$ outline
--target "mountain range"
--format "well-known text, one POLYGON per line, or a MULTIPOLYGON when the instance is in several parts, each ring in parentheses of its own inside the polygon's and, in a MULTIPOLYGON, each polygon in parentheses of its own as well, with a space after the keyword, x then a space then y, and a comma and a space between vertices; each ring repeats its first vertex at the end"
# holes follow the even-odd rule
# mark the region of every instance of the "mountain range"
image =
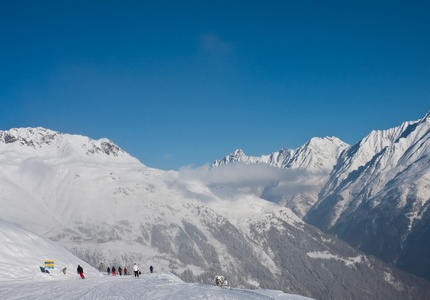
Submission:
POLYGON ((310 188, 298 195, 293 189, 284 189, 281 197, 277 197, 265 191, 277 189, 281 185, 291 185, 291 180, 284 182, 280 180, 260 187, 257 194, 263 198, 289 207, 306 222, 315 226, 346 241, 351 245, 367 254, 373 255, 402 269, 430 280, 430 212, 429 208, 430 188, 430 113, 427 113, 421 120, 406 122, 397 127, 385 130, 373 131, 363 139, 351 146, 341 142, 337 138, 314 139, 296 150, 283 149, 268 156, 252 157, 246 156, 240 149, 221 160, 215 161, 213 167, 235 163, 256 164, 266 164, 288 170, 299 169, 303 171, 297 181, 309 183, 310 188), (306 153, 305 158, 298 159, 300 153, 306 153), (319 176, 315 176, 315 171, 321 171, 319 176), (311 164, 310 160, 320 162, 311 164))
MULTIPOLYGON (((230 284, 236 287, 277 289, 320 299, 382 299, 427 299, 430 294, 429 282, 411 275, 377 259, 348 245, 353 243, 346 238, 361 214, 353 215, 354 199, 341 200, 338 196, 362 177, 357 173, 365 159, 358 154, 366 152, 356 144, 375 148, 363 156, 368 159, 365 165, 372 160, 371 153, 381 153, 389 144, 359 142, 351 147, 336 138, 315 138, 297 150, 283 149, 278 153, 258 158, 247 157, 239 150, 207 169, 176 171, 162 171, 147 167, 107 139, 95 140, 81 136, 64 134, 42 128, 19 128, 0 132, 0 218, 20 225, 59 243, 93 266, 100 264, 130 266, 136 261, 142 266, 154 265, 156 270, 173 272, 184 280, 208 283, 218 274, 227 276, 230 284), (341 201, 345 210, 341 212, 333 199, 341 201), (348 244, 339 240, 334 235, 346 240, 348 244), (320 227, 325 233, 308 223, 320 227)), ((391 137, 394 144, 411 145, 403 140, 414 137, 416 150, 409 153, 415 158, 427 152, 427 170, 424 159, 417 160, 423 164, 407 168, 406 156, 402 161, 404 168, 401 172, 416 188, 424 186, 428 175, 428 148, 418 145, 419 137, 428 121, 428 115, 420 121, 408 123, 403 132, 391 137)), ((417 213, 405 242, 411 249, 425 237, 425 228, 414 229, 415 220, 425 220, 423 211, 417 213)), ((364 250, 366 235, 362 234, 363 241, 355 247, 364 250)), ((395 186, 394 177, 385 182, 387 186, 395 186)), ((399 253, 397 264, 401 268, 401 255, 408 255, 399 253)), ((425 189, 413 195, 426 195, 425 189)), ((406 183, 405 178, 398 178, 400 184, 406 183)), ((420 198, 424 208, 427 199, 420 198)), ((408 210, 408 220, 413 217, 408 210)), ((394 261, 380 257, 390 263, 394 261)), ((382 224, 377 228, 382 232, 382 224)))

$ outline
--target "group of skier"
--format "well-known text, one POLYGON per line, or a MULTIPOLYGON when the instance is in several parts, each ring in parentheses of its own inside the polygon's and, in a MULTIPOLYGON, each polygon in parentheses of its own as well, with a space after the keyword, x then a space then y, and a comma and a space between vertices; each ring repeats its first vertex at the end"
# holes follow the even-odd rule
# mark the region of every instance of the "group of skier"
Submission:
MULTIPOLYGON (((134 276, 138 278, 141 273, 136 263, 135 262, 133 268, 134 276)), ((83 280, 85 277, 83 274, 83 268, 79 265, 78 264, 77 272, 83 280)), ((109 266, 107 269, 108 276, 109 275, 112 273, 113 276, 116 276, 116 270, 114 266, 113 266, 111 270, 109 266)), ((121 277, 122 274, 122 270, 123 272, 124 271, 124 275, 127 275, 127 269, 128 268, 124 267, 124 270, 120 267, 118 267, 118 272, 121 277)), ((150 269, 150 273, 153 273, 154 268, 153 268, 152 264, 149 269, 150 269)))
MULTIPOLYGON (((109 266, 107 269, 107 270, 108 275, 110 275, 112 271, 112 275, 115 276, 116 276, 116 270, 114 266, 113 266, 111 270, 109 266)), ((127 275, 127 269, 125 266, 123 270, 121 267, 118 267, 118 273, 121 277, 122 276, 122 272, 124 272, 124 275, 127 275)))

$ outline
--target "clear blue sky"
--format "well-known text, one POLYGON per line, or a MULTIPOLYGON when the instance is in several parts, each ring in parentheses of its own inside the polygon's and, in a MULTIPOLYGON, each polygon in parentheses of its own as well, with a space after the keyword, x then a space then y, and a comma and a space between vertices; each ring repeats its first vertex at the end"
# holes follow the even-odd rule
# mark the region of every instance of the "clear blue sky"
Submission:
POLYGON ((423 117, 430 107, 430 1, 397 0, 389 1, 306 1, 251 1, 18 1, 3 1, 0 13, 0 131, 18 127, 43 127, 64 133, 85 135, 95 139, 107 137, 147 166, 167 170, 189 165, 199 166, 221 158, 239 148, 249 155, 259 156, 277 151, 284 147, 295 149, 313 137, 335 136, 350 144, 357 142, 372 130, 387 129, 423 117))

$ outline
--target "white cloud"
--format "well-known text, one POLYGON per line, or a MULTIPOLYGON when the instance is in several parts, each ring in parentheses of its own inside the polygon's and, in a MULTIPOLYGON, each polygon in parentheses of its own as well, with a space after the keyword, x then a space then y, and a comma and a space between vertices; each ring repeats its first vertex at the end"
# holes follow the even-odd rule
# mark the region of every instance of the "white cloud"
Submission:
POLYGON ((326 175, 321 173, 312 173, 297 169, 281 169, 276 167, 272 167, 264 164, 248 164, 236 163, 229 165, 211 168, 208 165, 193 169, 188 167, 180 170, 178 180, 184 182, 197 180, 209 186, 220 185, 229 186, 236 189, 247 188, 262 188, 269 187, 271 196, 277 196, 285 194, 292 194, 304 192, 313 188, 320 177, 326 175))
POLYGON ((202 34, 200 37, 200 43, 204 50, 211 54, 216 55, 222 55, 220 56, 226 55, 231 52, 233 48, 231 44, 227 42, 222 40, 221 38, 214 34, 202 34))

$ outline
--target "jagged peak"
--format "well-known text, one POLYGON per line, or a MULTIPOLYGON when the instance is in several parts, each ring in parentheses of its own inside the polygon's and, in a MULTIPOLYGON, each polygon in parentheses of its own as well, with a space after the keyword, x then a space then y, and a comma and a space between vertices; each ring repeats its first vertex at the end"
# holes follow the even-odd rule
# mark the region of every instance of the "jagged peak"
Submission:
POLYGON ((398 126, 383 130, 373 130, 366 136, 361 140, 356 143, 355 148, 365 146, 366 144, 370 145, 370 149, 375 150, 378 152, 382 150, 385 147, 399 142, 401 138, 406 138, 412 132, 421 124, 430 121, 430 110, 424 117, 416 121, 407 121, 398 126))
POLYGON ((229 155, 232 156, 241 156, 245 155, 245 154, 242 149, 237 149, 231 154, 229 155))
POLYGON ((33 128, 29 127, 25 128, 15 128, 5 131, 0 131, 0 146, 7 147, 14 147, 14 151, 27 152, 46 147, 47 151, 41 151, 38 155, 48 155, 52 156, 59 155, 64 157, 75 153, 81 157, 94 157, 94 154, 100 157, 123 157, 126 161, 133 162, 138 160, 129 155, 113 142, 107 138, 103 138, 96 140, 80 135, 63 134, 63 133, 40 127, 33 128))
POLYGON ((342 151, 350 145, 347 144, 335 137, 326 137, 322 138, 318 137, 314 137, 304 145, 294 150, 284 147, 280 151, 267 155, 263 155, 260 157, 246 156, 244 152, 240 149, 235 150, 235 151, 221 160, 217 160, 213 163, 212 167, 238 162, 249 164, 260 163, 281 168, 308 168, 314 170, 327 169, 332 167, 342 151))
POLYGON ((0 142, 3 142, 5 144, 17 143, 35 148, 38 144, 39 147, 42 144, 49 144, 55 139, 62 136, 62 134, 56 131, 39 127, 33 128, 28 127, 24 128, 13 128, 9 130, 5 131, 0 131, 0 142))

